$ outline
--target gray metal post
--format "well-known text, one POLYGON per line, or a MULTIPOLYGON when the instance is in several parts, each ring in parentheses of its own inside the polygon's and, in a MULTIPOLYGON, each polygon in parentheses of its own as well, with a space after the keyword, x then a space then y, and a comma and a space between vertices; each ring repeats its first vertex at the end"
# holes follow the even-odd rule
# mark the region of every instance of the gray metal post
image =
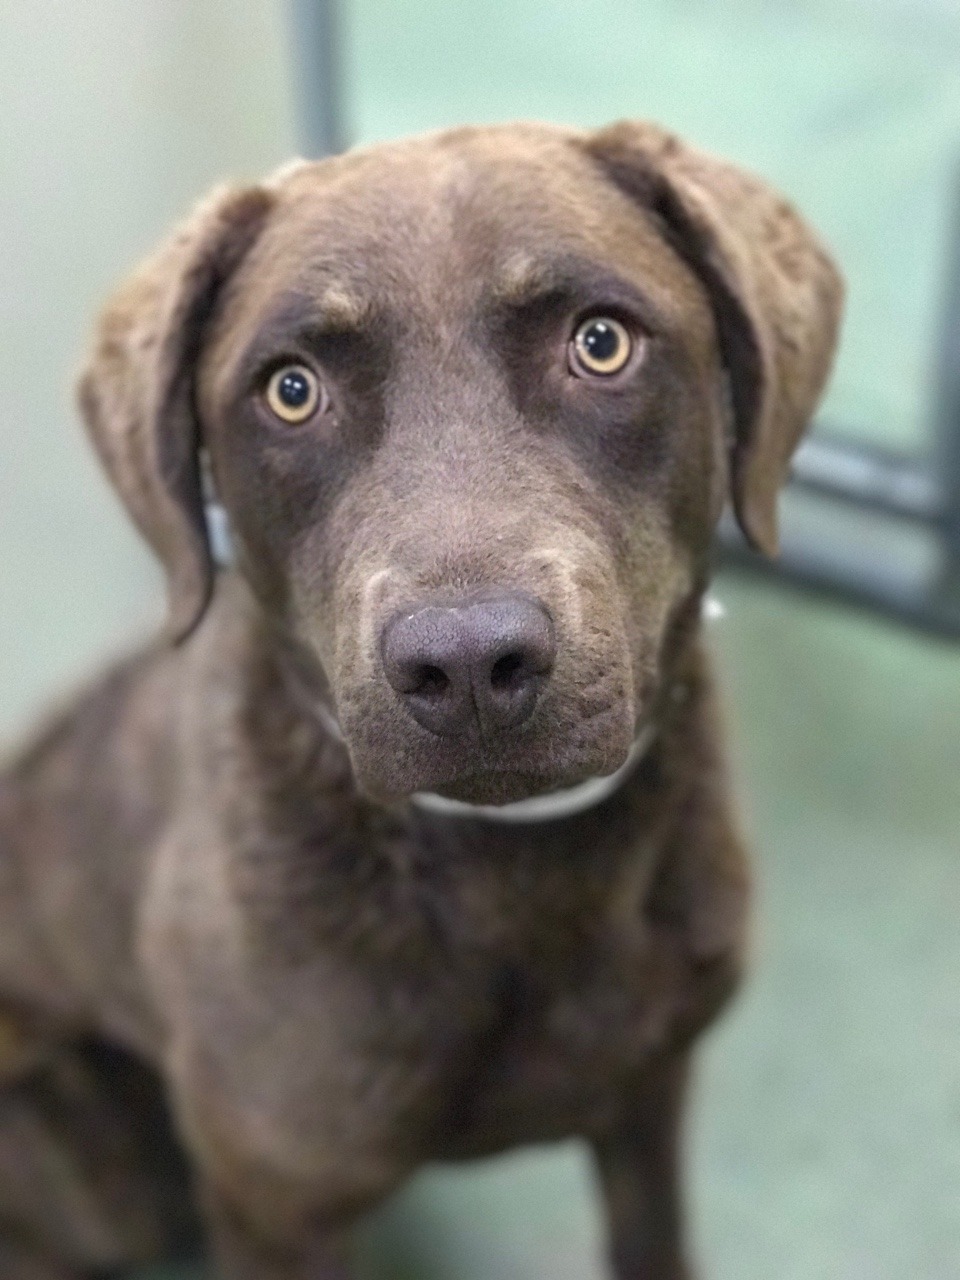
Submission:
POLYGON ((960 585, 960 169, 958 171, 945 283, 946 293, 940 332, 940 343, 934 423, 934 456, 943 499, 942 525, 948 578, 960 585))
POLYGON ((341 24, 337 0, 292 0, 289 11, 289 25, 295 71, 297 101, 303 152, 310 159, 342 151, 348 144, 344 119, 341 65, 341 24))

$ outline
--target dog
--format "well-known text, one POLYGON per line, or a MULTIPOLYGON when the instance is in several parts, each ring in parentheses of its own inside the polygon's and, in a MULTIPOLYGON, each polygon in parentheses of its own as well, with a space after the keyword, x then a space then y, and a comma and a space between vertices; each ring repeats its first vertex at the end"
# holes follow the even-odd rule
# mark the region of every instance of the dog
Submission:
POLYGON ((290 166, 258 186, 216 191, 110 300, 78 389, 82 414, 109 477, 167 572, 170 617, 164 635, 111 670, 6 766, 0 787, 0 1270, 6 1280, 73 1280, 208 1242, 224 1280, 347 1280, 350 1225, 421 1166, 579 1134, 593 1149, 607 1211, 612 1272, 620 1280, 687 1280, 677 1145, 693 1042, 733 993, 742 969, 749 885, 700 622, 713 532, 728 499, 750 544, 775 554, 777 493, 828 375, 843 305, 840 275, 797 212, 758 179, 649 123, 623 122, 592 133, 534 124, 462 128, 290 166), (229 520, 233 566, 217 566, 206 511, 214 495, 229 520))

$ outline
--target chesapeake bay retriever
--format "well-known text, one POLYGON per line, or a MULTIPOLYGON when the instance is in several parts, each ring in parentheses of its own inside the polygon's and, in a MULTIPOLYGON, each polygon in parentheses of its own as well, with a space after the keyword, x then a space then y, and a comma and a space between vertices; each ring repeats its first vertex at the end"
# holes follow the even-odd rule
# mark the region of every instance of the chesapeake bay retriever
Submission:
POLYGON ((808 226, 762 182, 649 124, 627 122, 589 133, 530 124, 460 129, 289 167, 260 186, 216 192, 109 301, 80 388, 83 416, 110 478, 169 574, 169 633, 112 670, 8 766, 0 782, 0 1272, 6 1280, 73 1280, 208 1240, 225 1280, 343 1280, 350 1223, 423 1164, 579 1134, 592 1146, 606 1201, 613 1273, 621 1280, 675 1280, 692 1275, 681 1237, 677 1141, 691 1041, 731 995, 740 970, 749 878, 728 791, 700 620, 713 530, 728 496, 749 541, 775 552, 777 490, 828 374, 842 302, 839 276, 808 226), (204 498, 214 491, 229 519, 235 568, 218 572, 209 546, 204 498))

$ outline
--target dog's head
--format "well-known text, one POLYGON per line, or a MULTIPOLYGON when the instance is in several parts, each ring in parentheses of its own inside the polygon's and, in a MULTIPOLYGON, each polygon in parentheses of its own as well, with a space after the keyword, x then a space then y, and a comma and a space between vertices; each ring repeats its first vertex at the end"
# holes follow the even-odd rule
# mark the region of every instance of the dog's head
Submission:
POLYGON ((795 211, 757 180, 647 124, 624 123, 594 134, 527 125, 459 130, 292 167, 260 187, 215 194, 118 294, 106 311, 80 394, 86 419, 108 472, 169 573, 172 635, 181 639, 197 625, 211 594, 212 567, 203 514, 199 451, 204 448, 230 523, 238 563, 259 601, 331 698, 362 785, 380 796, 430 789, 476 801, 505 801, 618 768, 656 695, 672 633, 697 608, 712 533, 728 493, 748 539, 768 554, 776 550, 776 493, 829 370, 841 305, 841 283, 828 257, 795 211))

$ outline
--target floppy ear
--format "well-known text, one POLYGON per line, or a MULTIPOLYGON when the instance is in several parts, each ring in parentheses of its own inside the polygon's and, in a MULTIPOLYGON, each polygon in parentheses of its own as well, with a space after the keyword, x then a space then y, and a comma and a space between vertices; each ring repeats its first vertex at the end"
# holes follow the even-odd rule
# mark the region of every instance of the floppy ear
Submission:
POLYGON ((785 200, 750 173, 687 146, 674 136, 648 123, 624 121, 589 136, 585 148, 614 182, 658 217, 671 244, 704 281, 712 300, 723 357, 730 380, 735 434, 732 453, 732 497, 739 523, 751 544, 769 555, 777 553, 777 494, 786 476, 792 454, 820 396, 830 370, 842 310, 843 284, 839 272, 809 226, 785 200))
POLYGON ((168 578, 169 632, 174 641, 186 637, 201 618, 211 594, 213 569, 206 531, 198 456, 199 430, 194 403, 193 367, 220 289, 259 232, 274 197, 264 188, 216 191, 111 298, 100 319, 92 351, 79 382, 79 402, 88 431, 106 469, 138 527, 164 564, 168 578))

